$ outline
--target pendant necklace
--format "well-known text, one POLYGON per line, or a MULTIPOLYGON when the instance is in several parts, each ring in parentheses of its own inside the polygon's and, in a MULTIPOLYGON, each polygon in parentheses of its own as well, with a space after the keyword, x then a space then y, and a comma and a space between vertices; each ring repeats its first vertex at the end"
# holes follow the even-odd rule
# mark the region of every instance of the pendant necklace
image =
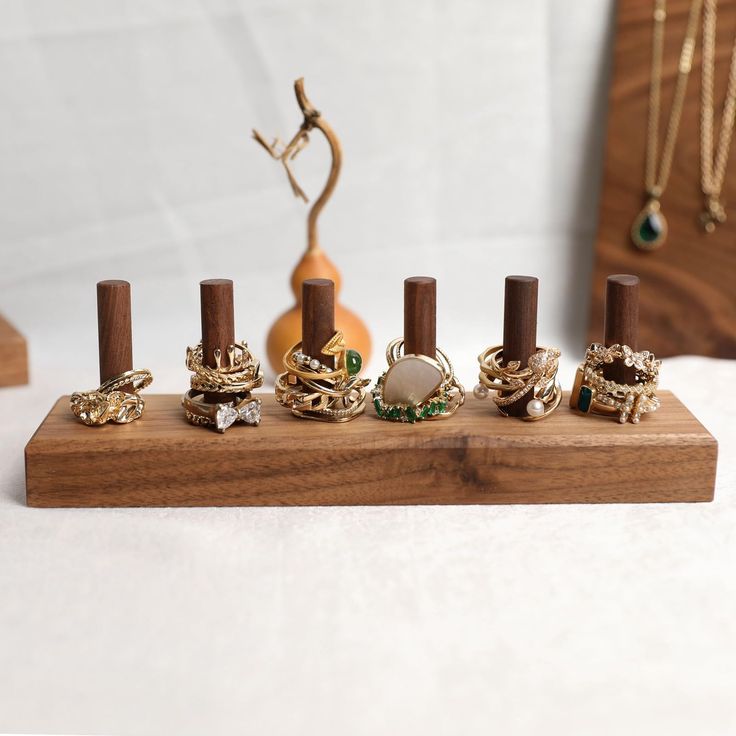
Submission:
POLYGON ((696 36, 703 0, 693 0, 690 10, 679 61, 677 79, 658 171, 657 170, 659 141, 660 103, 666 0, 655 0, 653 35, 653 46, 649 98, 649 111, 647 133, 645 173, 645 188, 648 199, 644 207, 636 217, 631 228, 631 236, 634 243, 639 249, 647 251, 655 250, 662 246, 667 236, 667 222, 661 210, 660 200, 666 187, 670 172, 675 144, 696 42, 696 36))
POLYGON ((736 110, 736 40, 733 46, 726 94, 721 119, 717 148, 714 159, 713 153, 714 133, 713 127, 714 117, 714 98, 713 94, 715 62, 716 0, 704 0, 701 102, 701 187, 704 197, 704 210, 699 219, 706 233, 712 233, 718 224, 723 223, 727 217, 721 201, 721 194, 730 147, 736 110))

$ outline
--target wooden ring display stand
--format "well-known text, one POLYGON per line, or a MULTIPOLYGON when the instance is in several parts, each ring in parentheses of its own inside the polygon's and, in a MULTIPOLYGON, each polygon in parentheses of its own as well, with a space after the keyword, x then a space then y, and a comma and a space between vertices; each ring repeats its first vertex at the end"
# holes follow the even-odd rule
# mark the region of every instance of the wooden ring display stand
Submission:
MULTIPOLYGON (((106 280, 97 284, 98 339, 100 384, 133 369, 131 299, 131 286, 126 280, 106 280)), ((130 391, 131 385, 121 387, 121 390, 130 391)))
MULTIPOLYGON (((229 347, 233 345, 235 341, 233 283, 228 279, 211 279, 200 282, 200 295, 202 346, 202 356, 204 365, 210 368, 216 368, 215 351, 219 350, 222 356, 227 356, 229 347)), ((235 398, 233 395, 214 392, 206 392, 203 397, 205 402, 212 404, 231 401, 235 398)))
MULTIPOLYGON (((513 421, 489 410, 486 402, 469 399, 450 420, 410 424, 383 422, 370 412, 345 424, 298 421, 269 395, 262 392, 262 422, 258 428, 233 428, 225 434, 202 431, 186 422, 178 395, 147 395, 144 417, 128 425, 87 427, 74 419, 65 396, 59 400, 26 446, 26 498, 29 506, 50 507, 491 504, 680 502, 709 501, 713 498, 717 452, 716 440, 671 393, 662 391, 662 408, 636 425, 623 425, 604 417, 580 417, 567 408, 567 400, 546 420, 532 423, 513 421)), ((424 354, 434 354, 435 280, 410 278, 405 286, 406 348, 424 354)), ((527 354, 535 330, 536 306, 527 297, 523 311, 515 312, 519 292, 536 295, 536 280, 512 276, 507 288, 507 327, 503 346, 527 354), (515 333, 508 323, 510 313, 520 316, 515 333)), ((306 289, 303 349, 319 350, 335 330, 328 317, 334 313, 334 287, 318 279, 306 289)), ((635 341, 636 285, 627 277, 610 278, 605 341, 635 341)))
POLYGON ((307 279, 302 284, 302 352, 310 357, 318 359, 322 364, 330 368, 335 368, 335 357, 331 355, 325 355, 320 351, 335 334, 335 284, 331 279, 307 279))
MULTIPOLYGON (((607 276, 604 315, 604 343, 607 348, 615 344, 628 346, 634 351, 638 351, 639 313, 639 278, 632 275, 620 274, 607 276)), ((634 381, 636 370, 633 366, 627 368, 620 359, 603 367, 603 375, 608 379, 620 383, 630 384, 634 381)))
POLYGON ((436 355, 436 279, 429 277, 418 277, 405 278, 404 285, 404 354, 424 355, 434 359, 436 355))
MULTIPOLYGON (((537 323, 538 279, 530 276, 511 275, 506 277, 505 284, 504 315, 503 348, 503 364, 518 360, 522 369, 527 367, 528 360, 537 350, 537 323)), ((509 416, 524 416, 527 411, 526 407, 531 395, 527 394, 504 409, 509 416)))

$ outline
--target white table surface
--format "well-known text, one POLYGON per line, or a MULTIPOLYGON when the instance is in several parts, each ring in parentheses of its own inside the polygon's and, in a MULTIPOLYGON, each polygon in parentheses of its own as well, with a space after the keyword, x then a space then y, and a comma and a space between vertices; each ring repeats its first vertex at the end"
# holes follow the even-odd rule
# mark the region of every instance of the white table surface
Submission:
MULTIPOLYGON (((674 389, 721 442, 716 498, 712 504, 610 506, 45 510, 24 507, 22 447, 57 395, 37 386, 0 391, 0 558, 0 731, 67 733, 204 733, 455 734, 462 733, 731 734, 736 728, 736 488, 736 405, 726 399, 736 376, 736 363, 690 358, 667 360, 664 387, 674 389), (695 371, 705 371, 714 390, 692 386, 695 371)), ((624 476, 637 468, 617 468, 624 476)))

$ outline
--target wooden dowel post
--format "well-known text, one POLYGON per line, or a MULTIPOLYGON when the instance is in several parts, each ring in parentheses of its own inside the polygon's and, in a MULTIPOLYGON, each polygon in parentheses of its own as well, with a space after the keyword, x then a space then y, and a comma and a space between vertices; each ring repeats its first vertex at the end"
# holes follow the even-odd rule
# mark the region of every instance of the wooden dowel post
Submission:
MULTIPOLYGON (((107 280, 98 282, 97 289, 98 335, 100 384, 108 380, 133 369, 131 306, 131 291, 129 282, 121 280, 107 280)), ((130 390, 132 386, 124 386, 121 390, 130 390)))
MULTIPOLYGON (((200 281, 201 320, 203 359, 205 365, 211 368, 216 368, 214 351, 220 349, 222 365, 228 365, 228 348, 235 343, 234 315, 233 282, 228 279, 212 279, 200 281)), ((204 394, 204 400, 210 403, 226 402, 232 400, 232 395, 213 392, 204 394)))
POLYGON ((436 354, 436 278, 416 276, 405 279, 404 284, 404 354, 411 354, 424 355, 434 359, 436 354))
POLYGON ((328 279, 306 279, 302 285, 302 353, 317 359, 330 368, 334 368, 335 362, 334 356, 322 354, 321 349, 335 334, 335 286, 333 281, 328 279))
MULTIPOLYGON (((634 351, 638 350, 639 298, 639 277, 632 275, 619 274, 608 276, 606 285, 604 335, 605 346, 616 344, 628 345, 634 351)), ((603 367, 603 375, 608 379, 620 383, 633 383, 637 370, 633 367, 627 367, 621 360, 617 360, 603 367)))
MULTIPOLYGON (((503 361, 504 365, 512 361, 519 361, 521 369, 526 367, 529 357, 536 352, 538 292, 538 279, 535 277, 519 275, 506 276, 505 284, 503 347, 503 361)), ((505 408, 510 416, 524 416, 527 412, 526 405, 532 398, 530 392, 505 408)))

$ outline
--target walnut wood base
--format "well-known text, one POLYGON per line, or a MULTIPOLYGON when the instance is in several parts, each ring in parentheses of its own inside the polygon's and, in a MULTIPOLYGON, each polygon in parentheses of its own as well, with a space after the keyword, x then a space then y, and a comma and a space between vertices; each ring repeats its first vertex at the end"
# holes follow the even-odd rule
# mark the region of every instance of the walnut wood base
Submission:
POLYGON ((0 387, 7 386, 24 385, 28 383, 28 357, 26 341, 22 335, 8 322, 0 315, 0 387))
POLYGON ((365 415, 349 423, 336 425, 296 419, 264 393, 263 420, 258 428, 235 424, 224 434, 186 424, 177 395, 148 395, 145 417, 129 425, 87 427, 77 422, 68 409, 68 396, 60 399, 25 448, 27 505, 41 507, 342 505, 495 504, 680 502, 709 501, 713 499, 718 443, 673 394, 662 392, 663 408, 637 425, 621 425, 611 419, 579 417, 563 405, 547 420, 533 424, 499 416, 491 402, 470 399, 452 419, 409 425, 378 421, 370 406, 365 415))

